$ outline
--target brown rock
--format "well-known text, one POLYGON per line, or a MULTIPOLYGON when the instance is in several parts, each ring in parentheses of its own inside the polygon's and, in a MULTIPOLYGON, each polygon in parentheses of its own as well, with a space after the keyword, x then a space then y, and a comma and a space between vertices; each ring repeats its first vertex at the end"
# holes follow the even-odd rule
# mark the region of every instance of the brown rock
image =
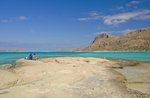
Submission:
POLYGON ((116 36, 113 36, 109 34, 105 33, 97 36, 93 42, 87 47, 82 49, 82 51, 150 51, 150 27, 148 28, 146 28, 130 32, 127 33, 120 37, 116 36))

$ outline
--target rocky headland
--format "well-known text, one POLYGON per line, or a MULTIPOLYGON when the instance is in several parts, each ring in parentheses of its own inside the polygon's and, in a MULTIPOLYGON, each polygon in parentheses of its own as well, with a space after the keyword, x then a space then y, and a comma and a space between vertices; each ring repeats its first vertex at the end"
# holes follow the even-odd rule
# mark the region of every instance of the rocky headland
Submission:
POLYGON ((96 37, 92 43, 88 46, 80 50, 83 51, 124 51, 135 52, 135 51, 137 52, 150 51, 150 27, 147 28, 145 28, 133 31, 126 33, 122 36, 121 37, 115 36, 109 35, 111 34, 104 33, 97 36, 96 37))

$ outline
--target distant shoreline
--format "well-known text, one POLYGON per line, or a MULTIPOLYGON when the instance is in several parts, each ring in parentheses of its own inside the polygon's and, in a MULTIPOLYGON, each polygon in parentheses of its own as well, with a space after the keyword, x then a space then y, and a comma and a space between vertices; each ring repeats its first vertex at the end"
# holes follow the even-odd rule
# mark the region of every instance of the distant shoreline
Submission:
MULTIPOLYGON (((67 51, 70 52, 150 52, 150 51, 67 51)), ((59 52, 61 52, 60 50, 59 52)), ((54 52, 55 52, 55 51, 54 50, 54 52)), ((63 52, 63 51, 62 50, 62 52, 63 52)), ((65 52, 66 52, 66 51, 65 50, 65 52)))
POLYGON ((79 52, 150 52, 150 51, 76 51, 79 52))
POLYGON ((2 52, 150 52, 150 51, 37 51, 23 50, 0 50, 0 54, 2 52))
POLYGON ((0 53, 5 52, 9 52, 7 53, 12 52, 51 52, 49 51, 0 51, 0 53))
POLYGON ((31 52, 28 50, 0 50, 0 52, 31 52))

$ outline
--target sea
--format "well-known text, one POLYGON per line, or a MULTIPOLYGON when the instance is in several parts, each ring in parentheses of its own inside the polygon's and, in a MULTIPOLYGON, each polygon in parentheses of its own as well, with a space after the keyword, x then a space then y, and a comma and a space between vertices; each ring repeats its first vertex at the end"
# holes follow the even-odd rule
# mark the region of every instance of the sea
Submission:
POLYGON ((30 53, 35 53, 37 54, 39 58, 54 57, 91 57, 102 58, 117 59, 122 59, 131 60, 143 62, 150 63, 150 52, 0 52, 0 66, 4 64, 14 64, 15 61, 22 58, 28 57, 30 53))

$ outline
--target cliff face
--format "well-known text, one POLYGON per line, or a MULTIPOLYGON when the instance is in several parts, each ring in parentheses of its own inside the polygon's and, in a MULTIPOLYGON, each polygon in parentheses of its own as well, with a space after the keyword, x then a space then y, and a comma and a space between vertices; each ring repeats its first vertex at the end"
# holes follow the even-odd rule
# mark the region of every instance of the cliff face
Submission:
POLYGON ((146 28, 130 32, 127 33, 120 37, 109 35, 111 34, 104 33, 100 35, 98 35, 92 43, 87 47, 81 50, 84 51, 150 51, 150 27, 148 28, 146 28))

